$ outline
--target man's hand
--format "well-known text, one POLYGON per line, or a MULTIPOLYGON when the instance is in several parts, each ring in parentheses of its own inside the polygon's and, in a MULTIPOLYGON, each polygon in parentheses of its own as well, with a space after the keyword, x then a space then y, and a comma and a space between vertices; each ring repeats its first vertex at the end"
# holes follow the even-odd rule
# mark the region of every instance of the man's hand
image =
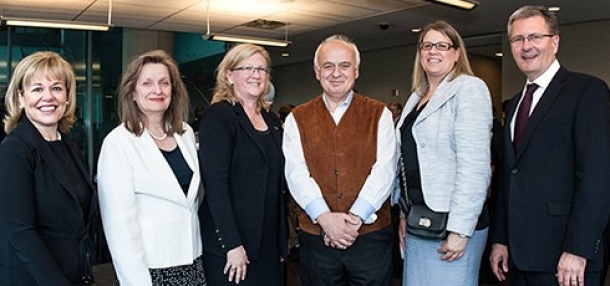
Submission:
POLYGON ((361 223, 359 218, 343 213, 331 212, 327 212, 320 215, 317 219, 318 223, 322 228, 325 233, 324 241, 326 245, 339 249, 346 249, 354 243, 358 235, 358 230, 361 223))
POLYGON ((508 265, 508 249, 506 245, 496 243, 492 245, 492 247, 490 256, 490 260, 492 271, 499 281, 503 281, 506 280, 506 274, 509 270, 508 265))
POLYGON ((560 286, 580 285, 584 285, 585 275, 585 270, 587 261, 586 258, 566 252, 563 252, 560 258, 557 268, 557 279, 560 286))

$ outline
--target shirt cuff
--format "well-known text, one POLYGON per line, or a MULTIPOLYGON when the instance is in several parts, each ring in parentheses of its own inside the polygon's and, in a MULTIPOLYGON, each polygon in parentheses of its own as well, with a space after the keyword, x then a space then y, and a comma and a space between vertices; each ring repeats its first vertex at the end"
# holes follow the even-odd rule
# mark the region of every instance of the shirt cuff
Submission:
POLYGON ((308 215, 313 223, 317 225, 317 217, 326 212, 329 212, 330 210, 325 201, 323 198, 319 198, 312 201, 306 206, 304 210, 308 215))
POLYGON ((375 213, 376 209, 370 204, 363 200, 359 198, 358 197, 350 209, 350 213, 352 213, 362 218, 364 224, 372 224, 376 221, 377 217, 375 213))

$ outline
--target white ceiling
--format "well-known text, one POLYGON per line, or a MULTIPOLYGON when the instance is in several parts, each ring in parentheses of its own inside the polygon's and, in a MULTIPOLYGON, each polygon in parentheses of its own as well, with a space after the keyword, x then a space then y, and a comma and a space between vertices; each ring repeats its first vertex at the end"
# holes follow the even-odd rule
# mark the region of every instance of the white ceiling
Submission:
MULTIPOLYGON (((436 4, 423 0, 208 0, 112 0, 112 25, 119 27, 187 32, 203 34, 207 31, 206 20, 209 11, 210 28, 211 32, 283 39, 287 33, 293 44, 287 48, 269 48, 275 65, 283 65, 311 59, 316 46, 325 37, 338 33, 352 37, 362 51, 373 50, 416 43, 416 35, 410 32, 411 28, 422 26, 438 19, 443 19, 453 24, 466 40, 469 52, 492 56, 495 51, 501 50, 506 21, 511 12, 523 5, 532 4, 532 0, 479 0, 480 6, 471 11, 466 11, 436 4), (243 27, 244 23, 258 19, 286 22, 288 27, 271 30, 243 27), (391 25, 386 31, 379 28, 379 22, 387 22, 391 25), (286 58, 278 56, 283 51, 290 51, 290 57, 286 58)), ((109 0, 0 0, 0 16, 70 21, 80 21, 106 23, 108 19, 109 0)), ((538 0, 535 4, 550 6, 561 6, 559 14, 560 25, 610 19, 610 0, 538 0)))

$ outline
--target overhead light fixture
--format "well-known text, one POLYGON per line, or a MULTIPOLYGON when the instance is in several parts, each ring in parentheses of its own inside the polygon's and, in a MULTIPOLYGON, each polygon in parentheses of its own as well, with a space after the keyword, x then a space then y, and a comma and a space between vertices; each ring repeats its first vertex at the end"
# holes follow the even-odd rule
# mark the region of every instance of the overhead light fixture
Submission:
POLYGON ((222 34, 218 34, 210 33, 203 36, 204 40, 227 41, 232 42, 249 43, 268 46, 285 47, 291 44, 290 41, 262 38, 246 36, 241 36, 222 34))
POLYGON ((32 27, 43 28, 68 29, 82 30, 101 31, 108 31, 110 27, 109 25, 103 25, 91 23, 68 21, 67 22, 61 21, 54 21, 14 18, 2 17, 2 21, 5 25, 10 26, 32 27))
POLYGON ((0 17, 2 23, 8 26, 34 27, 39 28, 69 29, 79 30, 102 31, 107 31, 110 29, 111 25, 112 0, 109 0, 108 19, 107 24, 103 24, 87 22, 71 21, 39 20, 41 19, 29 19, 9 17, 0 17))
POLYGON ((285 39, 281 40, 269 38, 264 38, 248 36, 230 35, 227 34, 213 33, 210 32, 209 7, 210 1, 207 1, 206 31, 206 35, 203 35, 203 39, 208 40, 223 41, 243 43, 248 43, 267 46, 286 47, 293 42, 287 40, 287 24, 285 27, 285 39))
POLYGON ((470 10, 474 9, 480 3, 474 0, 430 0, 430 1, 438 3, 455 7, 466 10, 470 10))

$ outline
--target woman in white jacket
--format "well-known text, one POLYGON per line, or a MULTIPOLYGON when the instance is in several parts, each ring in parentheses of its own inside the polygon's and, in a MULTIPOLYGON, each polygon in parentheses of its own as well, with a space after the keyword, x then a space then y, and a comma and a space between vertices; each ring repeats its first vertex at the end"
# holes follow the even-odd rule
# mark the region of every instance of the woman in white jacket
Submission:
POLYGON ((406 180, 401 180, 402 192, 413 203, 426 206, 433 211, 449 213, 446 228, 448 234, 445 238, 437 240, 426 239, 405 231, 405 219, 401 220, 400 242, 405 254, 405 261, 403 285, 457 285, 461 286, 478 285, 478 274, 482 254, 486 241, 488 225, 485 214, 481 216, 490 180, 490 148, 492 117, 491 97, 484 82, 474 76, 469 65, 463 41, 455 29, 445 21, 438 21, 425 27, 420 34, 413 75, 413 92, 406 104, 397 127, 400 155, 406 180))
POLYGON ((99 200, 103 224, 114 266, 120 285, 144 286, 149 285, 206 285, 201 257, 202 247, 197 212, 203 193, 201 185, 194 134, 190 126, 184 122, 188 109, 188 94, 182 82, 175 62, 164 51, 152 51, 134 58, 128 66, 118 89, 118 93, 122 124, 114 129, 104 140, 98 163, 99 200))

